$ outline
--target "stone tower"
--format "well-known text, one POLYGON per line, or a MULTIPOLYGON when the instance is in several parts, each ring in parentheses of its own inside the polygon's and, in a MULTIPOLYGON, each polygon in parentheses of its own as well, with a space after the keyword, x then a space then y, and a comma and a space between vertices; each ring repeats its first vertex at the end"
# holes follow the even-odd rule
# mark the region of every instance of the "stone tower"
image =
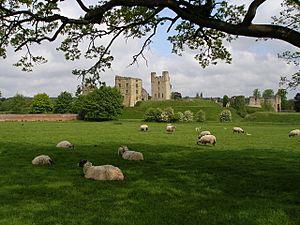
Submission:
POLYGON ((156 76, 156 72, 151 72, 151 90, 152 100, 167 100, 171 99, 171 88, 170 79, 168 71, 163 71, 162 74, 162 76, 156 76))
POLYGON ((115 76, 115 87, 120 90, 121 93, 123 97, 123 105, 129 107, 133 107, 136 103, 136 102, 144 100, 148 100, 149 99, 144 99, 145 94, 145 90, 142 87, 142 81, 141 79, 129 77, 115 76))

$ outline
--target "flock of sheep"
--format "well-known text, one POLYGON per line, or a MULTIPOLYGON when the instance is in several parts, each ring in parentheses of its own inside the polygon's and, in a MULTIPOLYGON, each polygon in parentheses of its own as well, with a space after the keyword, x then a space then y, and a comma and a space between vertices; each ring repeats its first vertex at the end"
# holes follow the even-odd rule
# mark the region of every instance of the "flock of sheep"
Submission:
MULTIPOLYGON (((91 162, 84 159, 79 162, 79 166, 83 167, 83 171, 85 178, 89 179, 98 180, 124 180, 124 176, 121 170, 117 167, 110 165, 93 166, 91 162)), ((137 161, 144 160, 144 156, 141 152, 133 151, 129 150, 127 146, 120 146, 118 149, 118 155, 122 157, 125 160, 132 160, 137 161)), ((216 145, 216 138, 211 132, 207 130, 205 131, 201 131, 201 128, 194 128, 199 134, 197 144, 207 144, 216 145)), ((32 165, 50 165, 54 162, 49 156, 45 155, 39 155, 32 160, 32 165)), ((55 147, 62 148, 73 148, 74 150, 74 145, 67 141, 60 141, 55 147)), ((247 133, 240 127, 233 127, 232 131, 234 133, 250 135, 252 134, 247 133)), ((290 131, 288 135, 289 137, 300 136, 300 129, 297 129, 290 131)), ((176 126, 170 124, 166 125, 166 132, 171 133, 175 132, 176 126)), ((145 132, 149 130, 148 125, 144 124, 140 126, 140 130, 145 132)))

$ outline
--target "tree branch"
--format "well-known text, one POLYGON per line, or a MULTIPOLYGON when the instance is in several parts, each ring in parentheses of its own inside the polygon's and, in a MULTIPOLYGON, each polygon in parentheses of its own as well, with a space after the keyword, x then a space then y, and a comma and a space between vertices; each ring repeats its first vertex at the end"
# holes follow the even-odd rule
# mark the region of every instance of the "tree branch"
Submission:
POLYGON ((242 23, 242 25, 250 25, 252 22, 256 14, 256 12, 259 6, 267 0, 254 0, 250 5, 248 9, 246 14, 242 23))

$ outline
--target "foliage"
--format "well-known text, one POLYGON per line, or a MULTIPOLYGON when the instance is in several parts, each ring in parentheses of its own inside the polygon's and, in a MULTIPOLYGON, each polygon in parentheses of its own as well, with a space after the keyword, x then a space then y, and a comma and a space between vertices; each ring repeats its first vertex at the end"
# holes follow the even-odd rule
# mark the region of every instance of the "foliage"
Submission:
POLYGON ((294 107, 296 112, 300 112, 300 93, 297 93, 295 97, 294 96, 294 100, 295 106, 294 107))
POLYGON ((172 92, 171 95, 171 99, 177 100, 178 99, 182 99, 182 97, 181 93, 177 92, 172 92))
POLYGON ((151 108, 147 109, 144 115, 144 121, 149 122, 157 122, 161 121, 161 116, 163 111, 159 108, 151 108))
POLYGON ((174 122, 174 109, 172 107, 168 107, 166 108, 165 108, 163 112, 161 114, 161 121, 166 122, 174 122))
POLYGON ((10 98, 7 99, 2 102, 2 105, 0 102, 0 111, 5 111, 8 113, 14 113, 21 114, 28 113, 30 109, 30 107, 31 101, 27 98, 20 94, 16 94, 14 97, 10 98))
POLYGON ((259 90, 258 89, 254 89, 253 92, 253 96, 257 99, 261 98, 261 94, 259 90))
POLYGON ((269 98, 274 96, 274 91, 271 89, 268 89, 264 90, 262 95, 264 99, 269 98))
POLYGON ((192 122, 194 118, 194 116, 193 112, 189 111, 191 110, 187 110, 183 112, 183 118, 180 120, 183 122, 192 122))
POLYGON ((274 110, 274 109, 271 102, 267 99, 263 99, 265 100, 261 103, 262 109, 264 111, 269 112, 273 112, 274 110))
POLYGON ((287 95, 288 93, 286 89, 278 89, 277 93, 275 94, 281 97, 281 109, 284 110, 288 109, 287 95))
POLYGON ((220 113, 219 118, 220 122, 228 122, 232 121, 232 115, 230 110, 224 110, 220 113))
POLYGON ((204 122, 206 120, 206 116, 204 111, 203 110, 199 110, 195 115, 195 121, 198 122, 204 122))
POLYGON ((54 113, 71 113, 72 111, 72 107, 73 99, 71 93, 64 91, 65 92, 61 92, 59 96, 57 98, 54 105, 54 113))
POLYGON ((53 111, 54 106, 52 101, 46 93, 40 93, 36 95, 35 95, 32 102, 30 109, 30 113, 48 113, 53 111))
POLYGON ((221 60, 231 63, 231 55, 224 42, 231 42, 239 36, 245 36, 259 38, 273 38, 282 40, 295 46, 300 47, 299 41, 300 37, 298 19, 292 11, 297 13, 299 9, 298 0, 285 0, 283 6, 283 12, 279 18, 274 18, 274 24, 256 24, 254 19, 264 1, 252 0, 247 10, 243 4, 235 4, 231 1, 189 1, 185 0, 179 1, 142 1, 138 0, 126 1, 116 1, 112 0, 102 1, 87 4, 81 0, 77 0, 75 4, 79 16, 75 18, 71 17, 63 7, 65 1, 51 0, 26 0, 21 1, 13 0, 5 0, 0 2, 0 56, 5 57, 10 46, 17 52, 23 50, 24 54, 16 65, 27 71, 31 71, 33 66, 48 61, 42 56, 35 56, 30 49, 35 44, 40 44, 62 40, 58 50, 64 53, 66 60, 79 60, 83 57, 94 61, 90 68, 73 69, 73 74, 81 77, 84 82, 90 79, 94 81, 100 79, 100 73, 111 67, 114 59, 110 51, 117 38, 132 39, 141 38, 142 42, 140 50, 133 57, 132 63, 137 62, 139 57, 144 57, 144 53, 159 29, 166 29, 166 33, 171 34, 167 38, 172 45, 172 52, 179 55, 187 49, 191 49, 200 65, 204 67, 210 64, 216 64, 221 60))
POLYGON ((241 116, 241 117, 245 117, 247 113, 246 114, 246 110, 245 97, 243 96, 236 96, 234 99, 232 107, 236 109, 237 114, 241 116))
POLYGON ((229 102, 229 97, 226 95, 224 95, 223 98, 223 104, 222 102, 223 107, 227 107, 227 105, 229 102))
POLYGON ((86 120, 95 121, 99 121, 112 120, 117 118, 122 112, 123 104, 122 106, 123 98, 118 89, 115 88, 103 86, 79 98, 75 104, 78 110, 78 112, 82 119, 86 120))

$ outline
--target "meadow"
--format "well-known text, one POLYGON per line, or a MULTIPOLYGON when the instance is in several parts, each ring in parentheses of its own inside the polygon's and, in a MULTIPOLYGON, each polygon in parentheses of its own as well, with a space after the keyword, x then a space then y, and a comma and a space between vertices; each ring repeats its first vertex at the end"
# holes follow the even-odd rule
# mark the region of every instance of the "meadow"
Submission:
POLYGON ((139 132, 140 120, 130 121, 121 120, 106 122, 4 122, 0 123, 0 225, 95 225, 110 225, 114 224, 131 225, 159 225, 163 224, 174 225, 206 225, 300 225, 300 146, 299 137, 289 138, 287 134, 291 130, 300 127, 300 119, 290 123, 261 123, 246 122, 224 123, 215 122, 197 123, 177 123, 176 133, 170 134, 165 133, 165 123, 148 123, 150 130, 146 132, 139 132), (77 165, 80 159, 88 159, 95 165, 111 164, 119 167, 125 175, 125 181, 98 181, 88 180, 83 177, 82 169, 77 165), (124 161, 117 154, 117 150, 120 145, 127 145, 130 149, 143 152, 145 160, 141 162, 124 161), (218 138, 215 146, 196 145, 197 135, 195 128, 200 126, 212 132, 218 138), (38 154, 48 154, 54 161, 53 166, 37 167, 32 165, 31 160, 38 154), (59 150, 55 146, 60 140, 68 140, 76 145, 74 150, 59 150), (233 134, 231 128, 238 125, 251 135, 233 134))

